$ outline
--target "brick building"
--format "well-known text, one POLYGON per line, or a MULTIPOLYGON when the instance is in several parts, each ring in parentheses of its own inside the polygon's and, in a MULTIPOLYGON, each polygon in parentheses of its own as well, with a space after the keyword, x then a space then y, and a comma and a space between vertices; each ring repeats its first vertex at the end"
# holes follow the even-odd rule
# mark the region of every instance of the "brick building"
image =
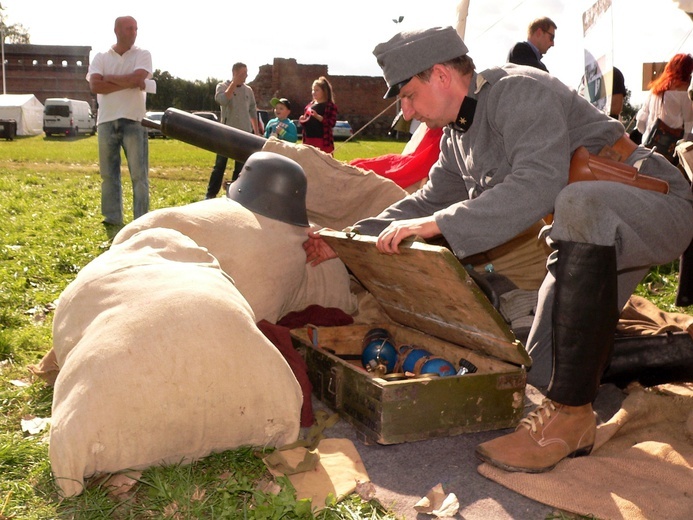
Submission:
POLYGON ((90 92, 88 83, 85 79, 89 64, 90 46, 69 46, 47 45, 17 44, 5 44, 5 70, 6 92, 14 94, 33 93, 43 104, 47 98, 62 97, 87 101, 94 109, 96 108, 95 97, 90 92))
POLYGON ((249 84, 255 92, 258 108, 271 109, 270 103, 271 97, 285 97, 292 103, 292 118, 298 118, 302 113, 303 108, 311 101, 311 89, 313 81, 321 76, 327 77, 333 87, 335 99, 339 110, 339 119, 348 120, 356 132, 384 110, 387 110, 371 123, 360 135, 386 135, 396 114, 396 107, 392 106, 393 100, 384 100, 383 96, 387 88, 383 77, 361 76, 329 76, 327 65, 299 65, 295 59, 274 58, 273 64, 261 66, 255 79, 249 84))
MULTIPOLYGON (((382 77, 362 76, 329 76, 327 65, 299 65, 295 59, 274 58, 273 63, 261 66, 255 79, 249 83, 254 89, 259 108, 271 110, 270 101, 272 97, 286 97, 292 104, 292 118, 298 118, 302 113, 303 107, 310 102, 312 82, 320 76, 326 76, 332 84, 340 119, 348 120, 356 132, 380 114, 360 135, 386 135, 396 114, 396 108, 391 101, 382 99, 387 85, 382 77)), ((97 109, 95 96, 91 94, 86 77, 91 46, 71 46, 16 44, 6 44, 5 49, 5 73, 7 93, 33 93, 43 104, 47 98, 65 97, 89 102, 93 109, 97 109)))

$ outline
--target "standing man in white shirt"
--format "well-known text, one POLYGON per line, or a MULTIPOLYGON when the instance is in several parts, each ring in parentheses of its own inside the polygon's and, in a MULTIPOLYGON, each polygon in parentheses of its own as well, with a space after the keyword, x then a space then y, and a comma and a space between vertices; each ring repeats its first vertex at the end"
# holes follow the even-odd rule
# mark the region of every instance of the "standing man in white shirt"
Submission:
POLYGON ((148 138, 146 130, 141 124, 146 112, 145 80, 152 78, 152 61, 150 52, 135 46, 138 28, 136 20, 129 15, 115 19, 116 43, 106 51, 96 54, 89 67, 87 78, 92 92, 97 94, 98 113, 97 117, 100 172, 102 180, 101 207, 105 225, 119 227, 123 226, 123 207, 120 169, 121 165, 121 146, 125 153, 133 186, 133 211, 135 219, 149 211, 148 138))

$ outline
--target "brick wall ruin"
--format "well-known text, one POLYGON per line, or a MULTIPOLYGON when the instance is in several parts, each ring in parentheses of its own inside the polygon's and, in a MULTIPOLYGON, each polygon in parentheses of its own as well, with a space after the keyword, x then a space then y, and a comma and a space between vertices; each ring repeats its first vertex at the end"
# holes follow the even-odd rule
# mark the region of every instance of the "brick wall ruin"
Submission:
MULTIPOLYGON (((361 76, 329 76, 327 65, 308 65, 300 64, 294 59, 275 58, 272 65, 262 65, 255 79, 249 83, 255 92, 258 108, 271 109, 270 103, 271 97, 285 97, 292 103, 292 118, 297 118, 302 114, 303 108, 311 101, 311 89, 313 81, 321 76, 325 76, 332 85, 340 119, 349 121, 354 131, 358 130, 391 105, 393 100, 383 100, 383 95, 387 88, 383 77, 361 76)), ((396 114, 396 109, 393 105, 368 126, 360 135, 372 135, 385 136, 396 114)))

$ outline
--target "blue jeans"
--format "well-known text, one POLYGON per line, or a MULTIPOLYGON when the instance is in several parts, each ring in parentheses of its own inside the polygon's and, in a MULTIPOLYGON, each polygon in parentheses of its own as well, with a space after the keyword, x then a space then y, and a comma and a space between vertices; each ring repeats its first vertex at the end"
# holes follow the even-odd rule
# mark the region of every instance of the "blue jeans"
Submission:
POLYGON ((102 179, 101 208, 105 223, 123 225, 123 208, 121 178, 121 146, 125 154, 133 187, 133 211, 135 219, 148 212, 149 206, 148 153, 148 139, 146 128, 142 126, 140 122, 122 118, 117 120, 98 124, 98 135, 100 174, 102 179))

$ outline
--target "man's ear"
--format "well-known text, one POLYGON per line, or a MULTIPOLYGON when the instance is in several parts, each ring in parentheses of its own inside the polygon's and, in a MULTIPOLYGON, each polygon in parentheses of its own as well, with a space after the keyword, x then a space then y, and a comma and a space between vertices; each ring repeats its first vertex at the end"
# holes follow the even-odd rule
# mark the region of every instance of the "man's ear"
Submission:
POLYGON ((435 64, 432 69, 432 73, 430 79, 436 82, 444 88, 449 88, 452 79, 451 72, 449 68, 441 64, 435 64))

